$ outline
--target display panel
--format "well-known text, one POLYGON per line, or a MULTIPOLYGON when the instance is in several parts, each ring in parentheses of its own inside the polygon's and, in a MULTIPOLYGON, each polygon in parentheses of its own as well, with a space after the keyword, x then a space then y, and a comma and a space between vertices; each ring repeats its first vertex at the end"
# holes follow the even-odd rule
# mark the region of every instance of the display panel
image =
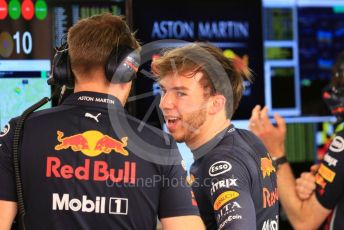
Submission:
POLYGON ((90 0, 48 0, 52 17, 53 25, 52 23, 53 33, 53 45, 58 48, 65 40, 69 27, 75 24, 78 20, 86 18, 97 14, 106 13, 110 13, 114 15, 125 15, 126 4, 125 0, 106 0, 102 1, 90 0))
POLYGON ((264 18, 263 23, 265 60, 264 64, 265 90, 265 104, 268 108, 271 116, 275 111, 276 112, 283 116, 301 116, 301 103, 299 81, 297 27, 297 13, 295 1, 285 1, 265 0, 263 6, 264 18))
MULTIPOLYGON (((155 0, 143 1, 135 0, 132 7, 133 23, 133 27, 137 32, 137 36, 144 45, 154 41, 166 39, 175 39, 192 42, 195 41, 207 41, 222 49, 225 55, 230 58, 239 58, 247 66, 253 70, 255 79, 253 85, 245 82, 246 89, 241 104, 234 116, 234 118, 248 119, 251 113, 250 109, 256 104, 264 104, 263 55, 262 47, 261 14, 261 5, 260 1, 228 1, 224 0, 216 1, 195 0, 189 1, 171 1, 162 3, 155 0), (246 7, 249 3, 250 7, 246 7)), ((155 100, 158 96, 152 95, 136 101, 137 116, 142 119, 146 117, 148 122, 161 127, 157 113, 153 113, 158 109, 153 109, 152 113, 148 119, 147 113, 148 108, 157 108, 159 100, 155 100)), ((136 85, 136 94, 140 95, 144 95, 156 88, 153 81, 146 78, 138 78, 136 85)), ((171 48, 175 45, 171 43, 171 48)))
POLYGON ((326 1, 322 1, 323 5, 319 3, 315 5, 311 4, 303 4, 298 7, 299 49, 300 77, 301 84, 302 114, 309 114, 330 115, 329 111, 321 98, 322 90, 326 84, 328 84, 332 76, 332 67, 337 56, 340 52, 344 50, 344 1, 337 1, 342 3, 341 4, 331 5, 326 1))
MULTIPOLYGON (((4 126, 11 118, 19 115, 27 108, 44 97, 51 95, 51 88, 47 85, 46 80, 49 75, 51 66, 50 62, 51 52, 51 20, 49 16, 47 3, 43 0, 31 1, 33 0, 20 1, 14 0, 8 1, 1 1, 0 14, 0 126, 4 126)), ((44 108, 52 106, 48 103, 44 108)))
POLYGON ((338 0, 264 0, 263 5, 264 18, 263 22, 264 34, 264 46, 265 60, 264 64, 265 90, 265 100, 271 115, 276 112, 286 117, 288 122, 315 122, 332 121, 334 120, 322 99, 322 89, 329 83, 331 76, 331 69, 338 54, 344 50, 343 40, 344 36, 343 30, 344 12, 344 1, 338 0))
MULTIPOLYGON (((69 27, 76 23, 79 19, 105 12, 110 12, 117 15, 121 14, 125 14, 125 1, 85 1, 27 0, 23 1, 15 0, 0 1, 0 126, 4 126, 8 122, 10 118, 20 115, 25 109, 42 98, 51 95, 51 88, 46 82, 51 70, 51 61, 55 52, 54 47, 60 46, 65 40, 69 27)), ((41 108, 52 107, 50 103, 41 108)))

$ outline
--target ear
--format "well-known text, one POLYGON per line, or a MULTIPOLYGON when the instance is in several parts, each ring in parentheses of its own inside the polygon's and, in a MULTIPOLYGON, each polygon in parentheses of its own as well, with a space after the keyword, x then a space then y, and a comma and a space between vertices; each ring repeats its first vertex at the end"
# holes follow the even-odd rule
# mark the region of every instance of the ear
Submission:
POLYGON ((224 110, 225 108, 226 102, 226 98, 222 95, 214 95, 216 96, 211 96, 210 101, 211 104, 210 105, 209 113, 210 115, 214 115, 224 110))

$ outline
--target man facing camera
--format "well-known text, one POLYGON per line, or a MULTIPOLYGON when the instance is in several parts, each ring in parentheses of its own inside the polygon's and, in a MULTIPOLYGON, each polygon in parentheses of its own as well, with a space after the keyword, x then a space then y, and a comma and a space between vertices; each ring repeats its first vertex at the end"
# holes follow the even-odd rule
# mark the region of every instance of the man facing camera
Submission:
POLYGON ((249 70, 236 67, 231 60, 223 56, 222 51, 207 43, 195 43, 166 52, 161 58, 155 60, 152 65, 153 71, 158 77, 162 92, 160 106, 166 121, 167 128, 176 141, 185 142, 192 151, 195 160, 190 169, 190 180, 198 205, 202 219, 208 229, 278 229, 278 200, 275 169, 266 149, 255 135, 248 131, 235 128, 230 121, 231 116, 238 106, 243 92, 243 81, 252 79, 249 70))

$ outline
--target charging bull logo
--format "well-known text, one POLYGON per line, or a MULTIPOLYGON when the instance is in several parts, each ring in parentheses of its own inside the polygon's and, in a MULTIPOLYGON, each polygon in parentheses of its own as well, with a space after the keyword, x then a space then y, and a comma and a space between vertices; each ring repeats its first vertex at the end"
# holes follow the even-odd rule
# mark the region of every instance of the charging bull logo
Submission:
POLYGON ((261 169, 263 176, 264 179, 266 176, 270 176, 272 172, 276 172, 276 171, 272 163, 272 160, 266 157, 262 158, 261 159, 261 169))
POLYGON ((128 137, 124 137, 119 141, 107 135, 103 135, 100 131, 90 130, 92 131, 87 131, 81 134, 71 135, 73 136, 64 137, 64 133, 60 131, 57 131, 57 139, 60 143, 55 146, 55 150, 61 150, 70 148, 75 152, 80 151, 84 154, 90 157, 95 157, 103 153, 109 154, 112 151, 119 153, 125 156, 128 156, 128 152, 125 148, 127 145, 128 137))

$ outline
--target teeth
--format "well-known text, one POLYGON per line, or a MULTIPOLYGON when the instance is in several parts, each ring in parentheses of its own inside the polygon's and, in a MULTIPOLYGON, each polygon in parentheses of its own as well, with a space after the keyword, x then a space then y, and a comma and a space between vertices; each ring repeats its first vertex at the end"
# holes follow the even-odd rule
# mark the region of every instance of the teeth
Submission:
POLYGON ((170 123, 174 123, 178 121, 180 119, 176 117, 169 117, 168 119, 167 117, 167 121, 170 123))
POLYGON ((165 117, 166 120, 174 121, 180 119, 178 117, 166 116, 165 117))

